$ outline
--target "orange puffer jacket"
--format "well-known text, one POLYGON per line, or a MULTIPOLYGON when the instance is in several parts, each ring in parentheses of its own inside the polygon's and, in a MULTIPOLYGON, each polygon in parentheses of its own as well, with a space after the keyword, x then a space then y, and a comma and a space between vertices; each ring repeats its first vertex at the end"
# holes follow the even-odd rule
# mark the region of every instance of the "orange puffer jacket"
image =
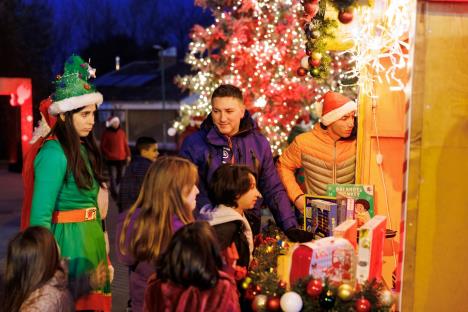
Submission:
POLYGON ((295 170, 304 167, 305 183, 307 193, 317 195, 326 195, 326 185, 338 183, 354 183, 355 171, 356 149, 356 140, 341 140, 335 141, 328 135, 327 130, 322 129, 319 124, 316 124, 313 130, 299 135, 294 140, 283 153, 279 159, 277 168, 281 179, 287 191, 290 200, 293 201, 304 192, 296 181, 295 170))

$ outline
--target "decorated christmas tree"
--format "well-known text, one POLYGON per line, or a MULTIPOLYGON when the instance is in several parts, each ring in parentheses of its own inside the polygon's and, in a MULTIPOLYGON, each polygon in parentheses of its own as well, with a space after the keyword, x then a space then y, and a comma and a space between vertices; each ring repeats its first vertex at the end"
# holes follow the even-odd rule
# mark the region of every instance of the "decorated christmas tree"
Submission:
POLYGON ((274 154, 280 154, 282 149, 287 145, 288 136, 297 125, 302 124, 304 129, 310 127, 317 119, 314 110, 314 103, 329 89, 341 90, 342 86, 339 82, 343 77, 341 66, 347 66, 346 56, 328 52, 324 58, 329 59, 331 63, 327 68, 327 74, 323 74, 319 77, 313 77, 297 70, 301 68, 301 60, 305 57, 307 40, 303 30, 304 22, 304 7, 299 0, 239 0, 235 1, 223 0, 197 0, 196 4, 212 10, 216 22, 207 29, 197 25, 192 29, 191 42, 186 60, 192 67, 196 74, 177 78, 179 85, 199 97, 192 105, 182 105, 179 118, 174 124, 175 130, 182 132, 193 119, 205 116, 210 112, 210 96, 214 89, 222 83, 228 83, 240 87, 243 91, 245 104, 270 142, 274 154))

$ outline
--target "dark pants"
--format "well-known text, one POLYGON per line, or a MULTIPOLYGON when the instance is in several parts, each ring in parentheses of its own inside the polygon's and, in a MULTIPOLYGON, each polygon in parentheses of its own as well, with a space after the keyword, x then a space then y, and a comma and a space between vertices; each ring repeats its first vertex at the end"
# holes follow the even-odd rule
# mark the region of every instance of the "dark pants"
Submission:
POLYGON ((110 187, 111 195, 115 198, 117 198, 118 193, 118 189, 121 179, 123 175, 126 163, 126 160, 108 160, 106 161, 110 182, 110 187))

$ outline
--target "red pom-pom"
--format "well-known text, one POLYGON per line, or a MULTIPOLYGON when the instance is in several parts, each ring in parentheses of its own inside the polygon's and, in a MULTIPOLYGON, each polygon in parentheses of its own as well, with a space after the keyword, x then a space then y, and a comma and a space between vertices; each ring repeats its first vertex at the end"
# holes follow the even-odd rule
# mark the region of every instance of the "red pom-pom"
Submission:
POLYGON ((306 289, 307 293, 310 297, 318 297, 321 293, 323 289, 322 281, 317 279, 311 279, 308 284, 306 289))
POLYGON ((89 90, 90 90, 91 86, 88 84, 86 83, 83 85, 84 89, 89 90))
POLYGON ((365 298, 361 298, 361 299, 356 300, 355 304, 355 308, 357 312, 368 312, 371 310, 371 306, 370 302, 366 299, 365 298))
POLYGON ((340 11, 338 15, 338 18, 341 23, 346 24, 350 23, 353 19, 353 13, 350 11, 340 11))

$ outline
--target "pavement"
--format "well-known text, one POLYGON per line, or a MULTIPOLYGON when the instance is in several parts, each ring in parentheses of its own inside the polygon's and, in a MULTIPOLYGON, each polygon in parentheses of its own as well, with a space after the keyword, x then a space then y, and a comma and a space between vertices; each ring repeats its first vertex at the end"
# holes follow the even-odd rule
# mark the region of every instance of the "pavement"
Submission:
MULTIPOLYGON (((0 167, 0 261, 0 297, 3 297, 3 278, 5 269, 8 241, 19 231, 20 221, 20 215, 23 197, 23 187, 21 174, 17 173, 9 172, 4 168, 0 167)), ((117 219, 117 207, 111 198, 110 203, 107 224, 111 248, 111 260, 115 270, 114 280, 112 284, 113 311, 118 312, 126 311, 128 296, 128 271, 126 267, 119 264, 116 259, 114 242, 115 236, 115 230, 117 219)))

